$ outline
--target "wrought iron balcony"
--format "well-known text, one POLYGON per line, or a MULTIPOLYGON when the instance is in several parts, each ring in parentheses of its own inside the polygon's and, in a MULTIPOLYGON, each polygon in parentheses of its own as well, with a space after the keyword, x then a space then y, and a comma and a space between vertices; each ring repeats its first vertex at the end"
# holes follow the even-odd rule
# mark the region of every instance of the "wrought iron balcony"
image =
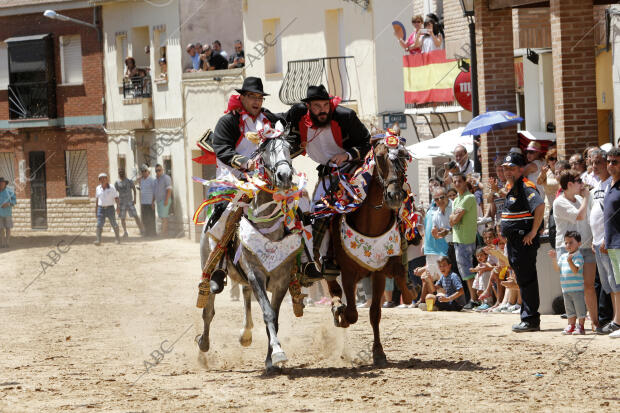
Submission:
POLYGON ((152 94, 151 76, 137 76, 123 79, 123 95, 124 99, 143 98, 150 98, 152 94))
POLYGON ((54 118, 56 114, 55 90, 53 85, 46 81, 41 81, 37 82, 24 82, 9 84, 8 90, 9 108, 9 120, 19 120, 43 118, 54 118))
POLYGON ((331 95, 335 95, 341 97, 343 103, 355 102, 350 74, 350 72, 355 72, 354 67, 355 62, 353 56, 345 56, 341 57, 328 57, 293 61, 289 61, 287 65, 287 72, 279 92, 279 98, 284 103, 290 105, 300 102, 306 95, 308 86, 321 84, 325 85, 331 95))

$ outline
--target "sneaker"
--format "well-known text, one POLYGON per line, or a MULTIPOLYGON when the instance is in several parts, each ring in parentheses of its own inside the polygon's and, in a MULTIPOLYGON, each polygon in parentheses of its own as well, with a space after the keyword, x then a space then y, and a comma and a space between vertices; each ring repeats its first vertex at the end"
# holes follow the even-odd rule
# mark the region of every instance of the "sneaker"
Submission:
POLYGON ((487 303, 483 303, 483 304, 475 308, 474 311, 479 312, 489 309, 490 307, 487 303))
POLYGON ((369 308, 370 306, 370 304, 366 302, 362 303, 361 303, 356 306, 358 308, 369 308))
POLYGON ((419 309, 423 311, 427 311, 427 307, 426 303, 419 303, 417 307, 419 309))
POLYGON ((475 301, 471 300, 463 307, 463 310, 472 310, 478 305, 475 301))
POLYGON ((392 301, 388 301, 386 302, 381 306, 384 308, 392 308, 396 306, 396 304, 392 301))
POLYGON ((619 331, 620 329, 620 325, 619 325, 612 321, 603 327, 601 329, 601 333, 599 334, 610 334, 616 331, 619 331))
POLYGON ((397 308, 410 308, 410 306, 406 304, 402 303, 404 304, 399 304, 399 305, 395 307, 397 308))
POLYGON ((505 304, 502 304, 497 307, 491 310, 491 312, 495 313, 499 313, 504 311, 507 307, 505 304))
POLYGON ((514 306, 509 307, 508 311, 514 314, 520 314, 521 312, 521 306, 517 304, 513 305, 514 306))
POLYGON ((614 331, 615 332, 609 334, 609 337, 614 338, 620 338, 620 330, 618 330, 614 331))
POLYGON ((562 331, 562 335, 570 335, 574 334, 575 330, 575 325, 567 325, 567 327, 562 331))
POLYGON ((585 330, 583 326, 579 325, 576 325, 572 334, 573 335, 585 335, 585 330))
POLYGON ((517 333, 524 332, 536 331, 540 331, 540 325, 538 324, 533 324, 527 321, 521 321, 521 322, 517 324, 512 326, 512 331, 517 333))
POLYGON ((512 313, 513 309, 513 305, 508 305, 504 307, 501 311, 503 313, 512 313))

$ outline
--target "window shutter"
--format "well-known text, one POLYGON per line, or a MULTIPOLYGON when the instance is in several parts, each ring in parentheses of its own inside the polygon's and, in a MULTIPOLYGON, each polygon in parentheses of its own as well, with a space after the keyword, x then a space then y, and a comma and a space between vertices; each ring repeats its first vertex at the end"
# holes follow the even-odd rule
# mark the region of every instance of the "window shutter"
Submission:
POLYGON ((0 43, 0 89, 4 90, 8 89, 9 79, 8 56, 7 45, 4 43, 0 43))
POLYGON ((82 68, 81 39, 79 35, 73 35, 69 36, 60 36, 62 83, 64 84, 83 84, 82 68))

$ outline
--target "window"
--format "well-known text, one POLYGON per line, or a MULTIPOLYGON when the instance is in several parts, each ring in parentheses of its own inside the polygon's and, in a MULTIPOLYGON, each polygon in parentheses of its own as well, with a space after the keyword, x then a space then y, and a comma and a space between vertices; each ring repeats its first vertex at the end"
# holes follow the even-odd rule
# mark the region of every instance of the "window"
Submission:
POLYGON ((8 93, 9 107, 9 119, 14 120, 40 118, 56 118, 56 80, 54 68, 54 50, 51 34, 30 36, 9 38, 5 41, 8 45, 9 81, 8 93))
POLYGON ((15 161, 15 154, 12 152, 0 152, 0 176, 9 181, 9 185, 13 185, 15 180, 15 173, 14 169, 15 161))
POLYGON ((125 68, 125 60, 128 56, 128 51, 127 32, 116 32, 116 53, 117 75, 117 80, 118 84, 122 84, 125 68))
POLYGON ((282 73, 282 56, 281 39, 277 38, 280 33, 280 19, 269 19, 267 20, 263 20, 263 39, 268 39, 270 44, 265 43, 263 46, 266 48, 266 52, 264 56, 265 68, 265 74, 277 74, 282 73))
POLYGON ((8 88, 9 82, 8 55, 6 43, 0 43, 0 90, 5 90, 8 88))
POLYGON ((71 35, 69 36, 59 36, 61 71, 61 84, 83 84, 82 66, 81 39, 79 35, 71 35))
POLYGON ((167 76, 167 62, 166 49, 167 41, 166 30, 164 25, 160 25, 153 28, 153 44, 155 49, 154 52, 155 79, 165 79, 167 76), (166 59, 165 63, 159 61, 162 59, 166 59))
POLYGON ((79 197, 88 196, 88 181, 87 158, 87 150, 73 150, 71 151, 65 151, 66 173, 66 193, 68 197, 79 197))

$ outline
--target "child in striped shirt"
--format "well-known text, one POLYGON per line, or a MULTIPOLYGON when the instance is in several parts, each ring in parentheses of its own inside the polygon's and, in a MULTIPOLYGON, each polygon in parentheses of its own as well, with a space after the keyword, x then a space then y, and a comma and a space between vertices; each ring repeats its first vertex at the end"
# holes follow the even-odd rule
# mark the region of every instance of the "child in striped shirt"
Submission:
POLYGON ((581 243, 581 237, 579 233, 575 231, 566 231, 564 238, 564 248, 559 248, 557 254, 554 249, 549 252, 550 257, 554 259, 554 265, 561 275, 561 285, 566 313, 568 318, 568 326, 563 330, 562 334, 567 335, 584 335, 585 331, 584 326, 586 314, 586 308, 584 294, 584 286, 583 271, 584 259, 579 250, 581 243), (575 325, 577 317, 579 320, 579 326, 575 325), (557 256, 557 263, 555 260, 557 256))

